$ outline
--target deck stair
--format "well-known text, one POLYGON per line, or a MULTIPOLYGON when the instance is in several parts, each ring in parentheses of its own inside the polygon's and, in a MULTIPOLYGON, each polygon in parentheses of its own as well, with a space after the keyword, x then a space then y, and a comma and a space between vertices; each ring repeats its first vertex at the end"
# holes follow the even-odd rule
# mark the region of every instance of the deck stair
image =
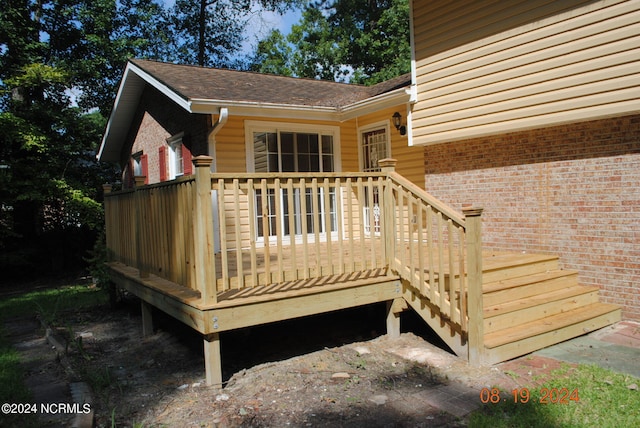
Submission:
POLYGON ((579 285, 577 271, 559 269, 557 256, 540 255, 524 254, 496 254, 483 258, 484 265, 483 274, 484 362, 491 364, 508 360, 528 353, 575 337, 621 320, 621 309, 617 306, 599 302, 598 287, 579 285))

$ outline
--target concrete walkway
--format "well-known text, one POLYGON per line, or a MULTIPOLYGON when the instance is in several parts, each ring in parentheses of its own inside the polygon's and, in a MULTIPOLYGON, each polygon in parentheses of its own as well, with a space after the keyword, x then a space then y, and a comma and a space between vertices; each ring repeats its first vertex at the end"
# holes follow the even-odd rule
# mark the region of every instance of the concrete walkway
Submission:
POLYGON ((535 352, 534 355, 546 357, 567 362, 585 364, 593 364, 616 372, 628 374, 640 379, 640 323, 624 321, 610 327, 606 327, 593 333, 570 340, 535 352))

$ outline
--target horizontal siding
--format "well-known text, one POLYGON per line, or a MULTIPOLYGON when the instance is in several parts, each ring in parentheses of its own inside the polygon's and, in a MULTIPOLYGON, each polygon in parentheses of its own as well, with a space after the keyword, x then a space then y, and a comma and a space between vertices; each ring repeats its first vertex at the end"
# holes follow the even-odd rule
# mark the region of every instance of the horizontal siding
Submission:
POLYGON ((416 82, 418 86, 418 101, 414 107, 412 125, 414 144, 430 144, 549 125, 630 113, 640 110, 640 2, 609 0, 589 3, 558 11, 559 4, 565 7, 573 2, 527 1, 526 6, 518 2, 472 2, 471 10, 481 3, 485 5, 474 24, 468 21, 469 13, 459 6, 465 2, 449 2, 435 14, 423 13, 438 2, 427 2, 428 8, 416 0, 414 15, 416 31, 416 82), (504 31, 496 33, 496 16, 502 16, 504 31), (468 40, 471 34, 481 38, 461 44, 459 39, 468 40), (452 41, 447 45, 443 38, 448 34, 452 41), (530 21, 523 22, 524 10, 530 21), (504 16, 508 12, 516 15, 504 16))

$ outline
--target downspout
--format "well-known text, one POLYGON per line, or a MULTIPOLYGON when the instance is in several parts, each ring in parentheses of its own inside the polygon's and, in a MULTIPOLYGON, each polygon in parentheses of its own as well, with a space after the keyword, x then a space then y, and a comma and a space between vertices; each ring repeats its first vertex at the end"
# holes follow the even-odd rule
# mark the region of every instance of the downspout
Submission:
MULTIPOLYGON (((209 155, 214 158, 210 168, 212 174, 217 168, 217 156, 214 156, 215 152, 215 136, 222 128, 226 123, 228 119, 228 108, 221 106, 218 118, 216 122, 209 131, 207 135, 207 140, 209 147, 209 155)), ((221 250, 220 235, 218 209, 218 200, 217 191, 213 190, 211 202, 212 206, 213 220, 214 248, 214 253, 219 253, 221 250)))
POLYGON ((216 162, 213 149, 215 149, 215 136, 222 128, 226 123, 228 119, 228 108, 221 106, 217 120, 209 131, 207 135, 207 141, 209 145, 209 155, 214 157, 214 161, 211 167, 213 172, 215 168, 216 162))

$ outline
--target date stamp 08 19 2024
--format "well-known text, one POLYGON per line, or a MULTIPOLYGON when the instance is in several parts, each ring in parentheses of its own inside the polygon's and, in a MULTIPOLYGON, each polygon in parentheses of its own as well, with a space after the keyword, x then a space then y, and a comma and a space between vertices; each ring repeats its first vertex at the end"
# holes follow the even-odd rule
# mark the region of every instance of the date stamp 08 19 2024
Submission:
MULTIPOLYGON (((542 388, 538 391, 540 397, 536 399, 538 403, 545 404, 568 404, 571 402, 579 402, 580 400, 578 389, 570 390, 566 388, 542 388)), ((496 404, 502 401, 507 401, 508 399, 502 396, 498 388, 483 388, 480 392, 480 401, 484 404, 490 403, 496 404)), ((533 397, 528 388, 512 389, 510 399, 512 398, 514 403, 520 403, 524 404, 529 402, 533 397)))

